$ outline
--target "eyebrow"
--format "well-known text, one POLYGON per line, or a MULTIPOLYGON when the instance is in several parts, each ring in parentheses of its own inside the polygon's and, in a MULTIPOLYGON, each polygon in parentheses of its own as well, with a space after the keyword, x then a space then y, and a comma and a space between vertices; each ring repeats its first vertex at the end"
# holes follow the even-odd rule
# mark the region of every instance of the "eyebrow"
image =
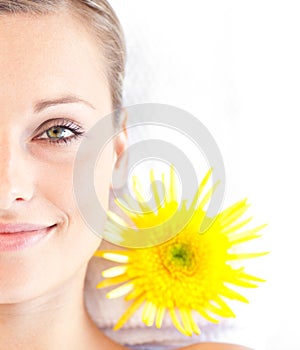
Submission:
POLYGON ((34 113, 38 113, 45 109, 50 107, 53 106, 61 104, 78 103, 82 103, 93 109, 96 109, 91 103, 75 95, 66 95, 58 98, 38 101, 34 106, 34 113))

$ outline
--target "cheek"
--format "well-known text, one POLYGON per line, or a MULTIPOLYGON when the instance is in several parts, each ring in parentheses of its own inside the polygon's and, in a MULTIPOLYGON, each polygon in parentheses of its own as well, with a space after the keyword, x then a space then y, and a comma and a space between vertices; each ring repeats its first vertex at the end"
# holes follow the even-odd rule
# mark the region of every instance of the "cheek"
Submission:
MULTIPOLYGON (((41 176, 39 189, 42 193, 42 197, 46 199, 55 210, 60 213, 63 222, 60 232, 57 236, 57 245, 63 248, 66 264, 71 264, 75 257, 78 264, 88 262, 99 245, 101 241, 101 237, 106 221, 106 215, 103 217, 97 213, 97 204, 101 206, 103 213, 106 213, 108 208, 113 159, 113 146, 110 142, 99 155, 94 168, 94 173, 88 178, 84 177, 80 183, 80 192, 84 194, 83 199, 79 204, 74 192, 74 170, 75 154, 66 157, 64 161, 46 163, 41 176), (98 203, 93 203, 91 193, 89 193, 87 183, 90 179, 94 179, 94 189, 96 193, 98 203), (98 224, 96 230, 94 225, 84 213, 92 213, 98 224)), ((96 161, 87 155, 79 164, 80 169, 85 169, 88 163, 96 161)))
MULTIPOLYGON (((106 218, 102 219, 96 210, 96 207, 90 199, 90 195, 87 191, 85 194, 86 204, 90 211, 94 211, 94 217, 99 217, 98 221, 97 230, 95 227, 84 214, 78 207, 76 199, 73 192, 73 188, 69 189, 68 197, 73 199, 69 201, 67 201, 65 197, 60 204, 65 207, 65 212, 69 218, 69 225, 66 237, 68 244, 74 255, 78 254, 79 249, 81 252, 81 259, 84 254, 84 261, 87 262, 92 256, 95 251, 99 246, 101 242, 102 233, 105 226, 106 218), (71 201, 72 201, 72 206, 70 206, 71 201)), ((100 155, 96 164, 93 176, 94 182, 94 188, 97 196, 98 204, 102 208, 103 212, 107 213, 109 202, 109 192, 111 180, 113 157, 113 147, 109 145, 100 155)), ((85 183, 83 183, 81 191, 85 191, 85 183)))
MULTIPOLYGON (((65 213, 72 221, 74 212, 78 212, 78 207, 74 193, 73 181, 74 171, 75 155, 70 153, 70 156, 56 161, 41 162, 36 171, 36 178, 38 185, 38 190, 45 199, 65 213)), ((85 177, 81 180, 80 187, 80 191, 84 193, 87 206, 89 203, 89 197, 93 196, 88 191, 87 181, 94 180, 92 185, 98 200, 104 210, 107 210, 108 206, 108 199, 113 167, 113 146, 111 141, 99 154, 96 161, 87 157, 78 163, 78 169, 85 169, 88 163, 95 163, 94 171, 89 178, 85 177)), ((89 210, 93 210, 93 206, 89 206, 89 210)))
POLYGON ((46 200, 66 214, 73 213, 76 207, 75 204, 75 198, 73 194, 73 160, 70 160, 63 163, 51 163, 41 167, 39 170, 37 178, 38 178, 38 188, 41 193, 41 196, 46 200))
MULTIPOLYGON (((104 227, 105 223, 99 216, 99 225, 96 226, 102 227, 95 232, 92 228, 96 227, 90 223, 80 206, 83 205, 90 212, 94 212, 97 217, 96 207, 91 199, 91 195, 86 189, 88 179, 81 181, 80 189, 84 194, 85 202, 78 205, 74 192, 73 183, 74 157, 71 157, 63 162, 47 164, 39 174, 39 188, 44 198, 61 213, 64 226, 64 232, 59 239, 63 241, 62 245, 68 244, 68 249, 76 251, 79 246, 82 251, 86 249, 87 253, 91 255, 98 247, 100 243, 101 231, 104 227)), ((108 210, 109 196, 109 192, 111 181, 113 162, 113 146, 110 142, 100 154, 95 165, 94 172, 90 178, 94 178, 94 189, 96 193, 98 203, 104 212, 108 210)), ((88 162, 95 161, 90 159, 86 158, 79 165, 83 170, 88 162)))
POLYGON ((111 141, 106 146, 102 152, 100 153, 96 163, 94 174, 94 186, 97 197, 100 204, 103 209, 107 212, 108 206, 109 191, 111 184, 112 179, 113 161, 113 146, 111 141))

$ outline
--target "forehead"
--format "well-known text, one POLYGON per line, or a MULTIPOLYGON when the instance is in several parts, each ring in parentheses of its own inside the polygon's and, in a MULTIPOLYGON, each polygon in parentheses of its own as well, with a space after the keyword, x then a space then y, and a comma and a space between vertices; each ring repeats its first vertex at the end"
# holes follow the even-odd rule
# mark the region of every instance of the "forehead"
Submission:
POLYGON ((0 106, 16 105, 16 103, 27 103, 45 96, 53 96, 68 92, 75 94, 87 96, 96 104, 100 94, 107 94, 108 88, 108 83, 106 79, 106 69, 103 57, 95 37, 87 31, 81 23, 66 12, 62 11, 58 13, 37 16, 33 17, 25 14, 20 14, 0 16, 0 106))

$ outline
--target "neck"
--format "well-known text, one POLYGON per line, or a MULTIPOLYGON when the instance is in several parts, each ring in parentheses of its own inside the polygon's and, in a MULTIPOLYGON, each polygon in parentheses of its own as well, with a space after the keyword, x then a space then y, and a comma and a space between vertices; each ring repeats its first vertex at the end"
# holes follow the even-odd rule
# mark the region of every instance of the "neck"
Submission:
POLYGON ((105 349, 105 344, 109 341, 99 331, 90 318, 84 305, 83 290, 85 270, 80 271, 62 286, 48 293, 33 300, 12 304, 0 304, 0 349, 16 349, 22 346, 22 350, 33 349, 41 350, 60 349, 105 349))

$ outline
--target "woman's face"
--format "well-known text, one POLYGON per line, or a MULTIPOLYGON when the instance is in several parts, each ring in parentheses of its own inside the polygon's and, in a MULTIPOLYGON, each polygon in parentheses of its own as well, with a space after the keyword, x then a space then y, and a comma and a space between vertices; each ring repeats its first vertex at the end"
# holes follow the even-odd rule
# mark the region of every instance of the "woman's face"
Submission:
MULTIPOLYGON (((77 150, 82 139, 77 133, 85 133, 100 119, 112 111, 111 98, 108 83, 105 78, 105 65, 93 36, 86 32, 84 28, 69 15, 62 11, 54 15, 44 15, 34 18, 23 14, 0 16, 0 231, 8 231, 6 224, 15 224, 26 223, 48 228, 29 233, 0 233, 0 303, 21 302, 44 294, 61 285, 84 268, 101 241, 85 224, 76 205, 72 185, 73 166, 77 150)), ((113 147, 110 143, 101 156, 97 192, 103 207, 107 208, 108 197, 113 157, 113 147)), ((14 227, 18 230, 30 230, 36 227, 14 227)))

